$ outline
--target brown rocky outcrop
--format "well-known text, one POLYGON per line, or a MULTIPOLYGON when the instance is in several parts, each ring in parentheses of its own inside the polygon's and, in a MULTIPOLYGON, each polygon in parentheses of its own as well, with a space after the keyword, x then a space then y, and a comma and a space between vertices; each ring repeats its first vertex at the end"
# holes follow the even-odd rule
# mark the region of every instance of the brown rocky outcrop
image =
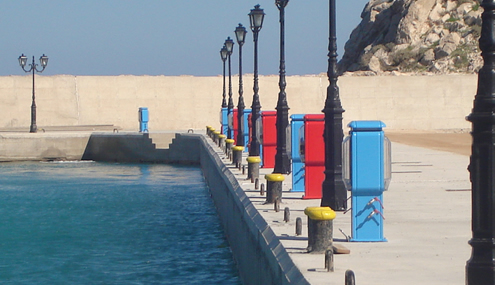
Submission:
POLYGON ((482 8, 477 0, 370 0, 361 14, 362 21, 354 30, 345 46, 345 52, 339 64, 339 72, 355 72, 366 75, 373 75, 391 73, 436 73, 440 74, 455 73, 473 73, 478 71, 482 65, 478 42, 481 30, 481 18, 482 8))

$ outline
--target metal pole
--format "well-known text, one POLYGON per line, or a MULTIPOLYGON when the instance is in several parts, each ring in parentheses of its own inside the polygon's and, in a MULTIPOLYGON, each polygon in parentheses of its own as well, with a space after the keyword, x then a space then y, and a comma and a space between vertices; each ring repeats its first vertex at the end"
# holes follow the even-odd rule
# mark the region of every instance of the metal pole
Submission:
POLYGON ((342 123, 344 110, 342 107, 339 95, 339 89, 337 85, 338 74, 337 71, 337 57, 335 0, 329 0, 329 35, 328 71, 327 73, 330 83, 327 89, 327 95, 324 109, 322 110, 325 115, 325 127, 324 131, 325 151, 325 179, 322 184, 322 193, 321 206, 327 206, 337 211, 344 211, 347 207, 347 193, 342 178, 342 156, 341 152, 342 148, 343 134, 342 123))
POLYGON ((260 156, 260 143, 259 136, 258 132, 260 127, 260 112, 261 108, 258 91, 259 91, 258 80, 258 36, 259 30, 253 31, 254 43, 254 79, 253 92, 254 90, 252 105, 251 107, 252 111, 251 119, 252 131, 251 141, 249 151, 249 156, 256 156, 256 157, 260 156))
POLYGON ((236 146, 244 146, 244 126, 243 122, 245 105, 243 97, 243 90, 242 69, 242 50, 243 42, 238 41, 239 47, 239 89, 238 94, 239 92, 238 105, 237 107, 238 111, 237 115, 238 121, 238 130, 236 146))
POLYGON ((279 81, 279 87, 280 91, 278 95, 278 100, 276 108, 277 112, 276 124, 277 136, 277 143, 275 159, 274 173, 289 174, 291 171, 291 161, 287 145, 289 123, 288 114, 289 109, 285 90, 286 86, 285 69, 285 48, 284 44, 285 32, 284 34, 285 26, 285 7, 289 1, 287 0, 277 0, 276 5, 280 13, 280 58, 279 81))
POLYGON ((478 74, 478 86, 472 111, 468 118, 472 125, 472 153, 469 167, 472 190, 472 229, 473 235, 469 243, 472 247, 472 254, 466 265, 466 284, 473 285, 495 284, 495 81, 493 77, 495 70, 495 40, 494 36, 495 16, 495 0, 484 0, 481 5, 484 9, 482 16, 482 28, 479 43, 484 64, 478 74))
POLYGON ((35 60, 33 55, 32 60, 32 81, 33 85, 32 92, 32 97, 31 114, 31 118, 30 133, 35 133, 37 132, 36 117, 36 112, 35 93, 35 60))
POLYGON ((232 128, 232 124, 233 120, 232 115, 234 106, 233 102, 232 93, 232 89, 231 70, 231 52, 229 52, 228 55, 228 63, 229 83, 229 92, 228 97, 229 95, 228 102, 228 107, 227 105, 228 110, 227 115, 228 113, 228 128, 227 139, 232 139, 232 132, 233 132, 232 128))
POLYGON ((222 99, 222 103, 221 107, 223 108, 225 108, 227 107, 226 96, 226 68, 225 64, 226 60, 222 58, 223 64, 223 90, 222 99))

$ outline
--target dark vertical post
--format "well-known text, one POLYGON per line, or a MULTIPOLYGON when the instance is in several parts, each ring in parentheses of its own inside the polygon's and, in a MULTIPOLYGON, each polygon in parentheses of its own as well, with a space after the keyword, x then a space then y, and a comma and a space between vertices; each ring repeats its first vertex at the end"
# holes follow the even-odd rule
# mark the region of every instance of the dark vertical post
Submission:
POLYGON ((343 135, 342 122, 344 109, 342 108, 337 83, 338 74, 337 73, 337 55, 336 32, 336 19, 335 0, 329 0, 329 35, 328 71, 327 73, 330 83, 327 89, 327 95, 323 112, 325 115, 325 127, 324 131, 325 151, 325 179, 322 184, 322 193, 321 206, 327 206, 337 211, 345 210, 347 206, 346 190, 342 178, 342 156, 341 152, 342 148, 343 135))
POLYGON ((251 109, 252 109, 251 121, 252 125, 252 132, 251 141, 249 149, 249 156, 256 157, 260 157, 260 141, 259 136, 262 135, 258 133, 260 130, 260 115, 261 106, 258 93, 259 89, 258 82, 258 35, 260 30, 262 27, 263 16, 260 21, 255 17, 259 15, 264 15, 263 9, 260 9, 260 4, 255 5, 255 9, 252 9, 250 15, 251 29, 253 33, 254 47, 254 78, 253 91, 254 91, 251 109))
POLYGON ((242 68, 242 47, 245 41, 246 29, 239 22, 239 26, 235 29, 236 37, 239 47, 239 90, 238 92, 239 94, 237 110, 238 109, 237 117, 238 125, 238 132, 236 140, 237 140, 236 145, 239 146, 244 146, 244 126, 243 122, 245 105, 243 97, 243 91, 242 68))
POLYGON ((221 106, 222 108, 226 108, 227 107, 226 96, 226 81, 225 83, 226 77, 226 67, 225 65, 227 57, 226 55, 227 55, 226 47, 225 46, 221 49, 220 53, 223 64, 223 87, 222 102, 221 106))
POLYGON ((474 106, 468 119, 472 124, 472 153, 469 168, 472 187, 472 229, 473 235, 469 243, 472 247, 472 254, 466 265, 466 284, 472 285, 495 284, 495 80, 494 76, 495 72, 495 0, 484 0, 481 5, 484 9, 482 16, 482 28, 479 43, 484 64, 479 72, 477 93, 474 100, 474 106))
POLYGON ((225 42, 225 43, 228 53, 228 89, 229 87, 228 94, 228 103, 227 107, 228 121, 228 126, 227 139, 232 139, 232 119, 234 104, 233 105, 232 90, 231 69, 231 54, 232 56, 234 42, 233 41, 229 36, 225 42))
POLYGON ((278 95, 278 100, 276 108, 277 112, 276 124, 277 136, 277 143, 275 159, 274 173, 289 174, 291 171, 291 161, 287 145, 289 123, 288 114, 289 109, 285 90, 286 86, 285 55, 285 48, 284 44, 285 34, 284 35, 285 27, 285 8, 289 1, 290 0, 276 0, 275 3, 280 13, 279 22, 280 20, 280 57, 279 80, 279 87, 280 91, 278 95))
POLYGON ((35 60, 33 55, 32 60, 32 67, 33 65, 32 72, 32 81, 33 85, 32 96, 31 115, 30 133, 36 133, 37 131, 36 116, 36 112, 35 93, 35 60))

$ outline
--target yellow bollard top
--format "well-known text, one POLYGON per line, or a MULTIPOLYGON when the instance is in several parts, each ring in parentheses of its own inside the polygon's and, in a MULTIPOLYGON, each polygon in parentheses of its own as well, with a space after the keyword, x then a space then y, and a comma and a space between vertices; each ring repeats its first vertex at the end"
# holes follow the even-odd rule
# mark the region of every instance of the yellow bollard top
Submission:
POLYGON ((211 130, 212 127, 208 125, 207 124, 206 129, 211 130))
POLYGON ((270 174, 266 174, 265 177, 266 180, 272 182, 280 182, 285 180, 285 178, 282 174, 278 173, 274 173, 270 174))
POLYGON ((261 158, 258 156, 248 156, 246 159, 248 163, 259 163, 261 162, 261 158))
POLYGON ((233 146, 232 149, 234 151, 243 151, 244 150, 244 146, 233 146))
POLYGON ((221 138, 226 138, 226 135, 222 134, 219 134, 218 137, 221 138))
POLYGON ((226 143, 228 143, 233 144, 235 141, 236 140, 230 139, 226 139, 226 143))
POLYGON ((216 135, 220 135, 220 132, 218 131, 214 131, 212 132, 216 135))
POLYGON ((306 208, 305 208, 304 212, 307 216, 313 220, 331 220, 335 219, 336 215, 335 211, 334 211, 329 207, 308 207, 306 208))

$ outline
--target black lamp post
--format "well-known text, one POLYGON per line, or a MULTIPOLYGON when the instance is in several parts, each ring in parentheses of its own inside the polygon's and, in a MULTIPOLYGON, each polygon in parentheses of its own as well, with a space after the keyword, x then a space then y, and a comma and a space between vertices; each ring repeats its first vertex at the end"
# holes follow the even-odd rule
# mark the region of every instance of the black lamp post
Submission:
POLYGON ((251 122, 252 128, 252 132, 251 141, 249 149, 249 156, 253 156, 260 157, 260 140, 259 136, 262 135, 258 133, 260 130, 260 122, 261 116, 260 112, 261 108, 258 91, 259 91, 258 80, 258 35, 260 30, 261 30, 265 14, 258 3, 252 11, 249 13, 250 21, 250 27, 253 33, 254 47, 254 80, 253 91, 254 91, 251 109, 252 109, 251 122))
POLYGON ((223 62, 223 90, 222 99, 222 103, 221 107, 224 108, 228 107, 227 106, 226 99, 226 93, 225 80, 226 72, 225 68, 225 64, 227 57, 228 52, 225 46, 224 45, 220 51, 221 58, 223 62))
POLYGON ((336 19, 335 0, 329 0, 329 38, 328 69, 327 73, 330 83, 327 89, 327 95, 323 111, 325 115, 324 142, 325 140, 325 179, 322 184, 322 193, 321 206, 327 206, 337 211, 341 211, 347 209, 347 195, 342 176, 342 147, 343 135, 342 122, 344 109, 342 107, 339 95, 339 89, 337 85, 337 55, 336 32, 336 19))
POLYGON ((232 39, 228 37, 225 42, 225 46, 227 50, 228 60, 228 65, 229 83, 228 106, 227 104, 228 112, 227 110, 228 118, 228 128, 227 139, 232 139, 232 122, 233 122, 232 118, 233 110, 234 106, 232 96, 232 91, 231 70, 231 55, 233 51, 233 47, 234 43, 232 39))
POLYGON ((36 67, 34 56, 32 58, 32 64, 30 64, 30 69, 26 70, 25 67, 27 62, 27 58, 23 53, 18 59, 21 67, 26 73, 28 72, 32 72, 32 80, 33 84, 32 93, 31 118, 30 133, 37 133, 36 116, 35 91, 35 72, 39 72, 39 73, 43 72, 47 65, 48 61, 48 57, 44 54, 39 59, 42 69, 38 70, 36 67))
POLYGON ((472 187, 472 229, 473 235, 469 243, 472 247, 472 254, 466 265, 466 284, 473 285, 495 284, 495 152, 495 80, 493 76, 495 72, 495 40, 494 36, 495 28, 495 0, 483 0, 481 5, 484 9, 482 16, 482 26, 479 44, 484 63, 478 74, 478 84, 477 93, 474 100, 474 106, 468 119, 472 124, 472 153, 469 168, 472 187))
POLYGON ((284 44, 285 18, 285 8, 289 1, 290 0, 276 0, 275 3, 280 13, 280 57, 279 80, 279 87, 280 91, 278 95, 278 100, 276 108, 277 112, 276 124, 277 136, 277 143, 274 169, 273 173, 289 174, 291 171, 291 161, 287 145, 288 145, 287 140, 289 139, 288 134, 289 123, 288 114, 289 109, 285 90, 286 86, 285 69, 285 48, 284 44))
POLYGON ((244 103, 243 94, 242 68, 242 47, 245 41, 245 37, 247 32, 240 22, 238 26, 235 30, 236 37, 239 48, 239 94, 238 103, 237 110, 238 108, 237 114, 238 128, 237 141, 236 146, 244 146, 244 126, 243 122, 245 105, 244 103))

